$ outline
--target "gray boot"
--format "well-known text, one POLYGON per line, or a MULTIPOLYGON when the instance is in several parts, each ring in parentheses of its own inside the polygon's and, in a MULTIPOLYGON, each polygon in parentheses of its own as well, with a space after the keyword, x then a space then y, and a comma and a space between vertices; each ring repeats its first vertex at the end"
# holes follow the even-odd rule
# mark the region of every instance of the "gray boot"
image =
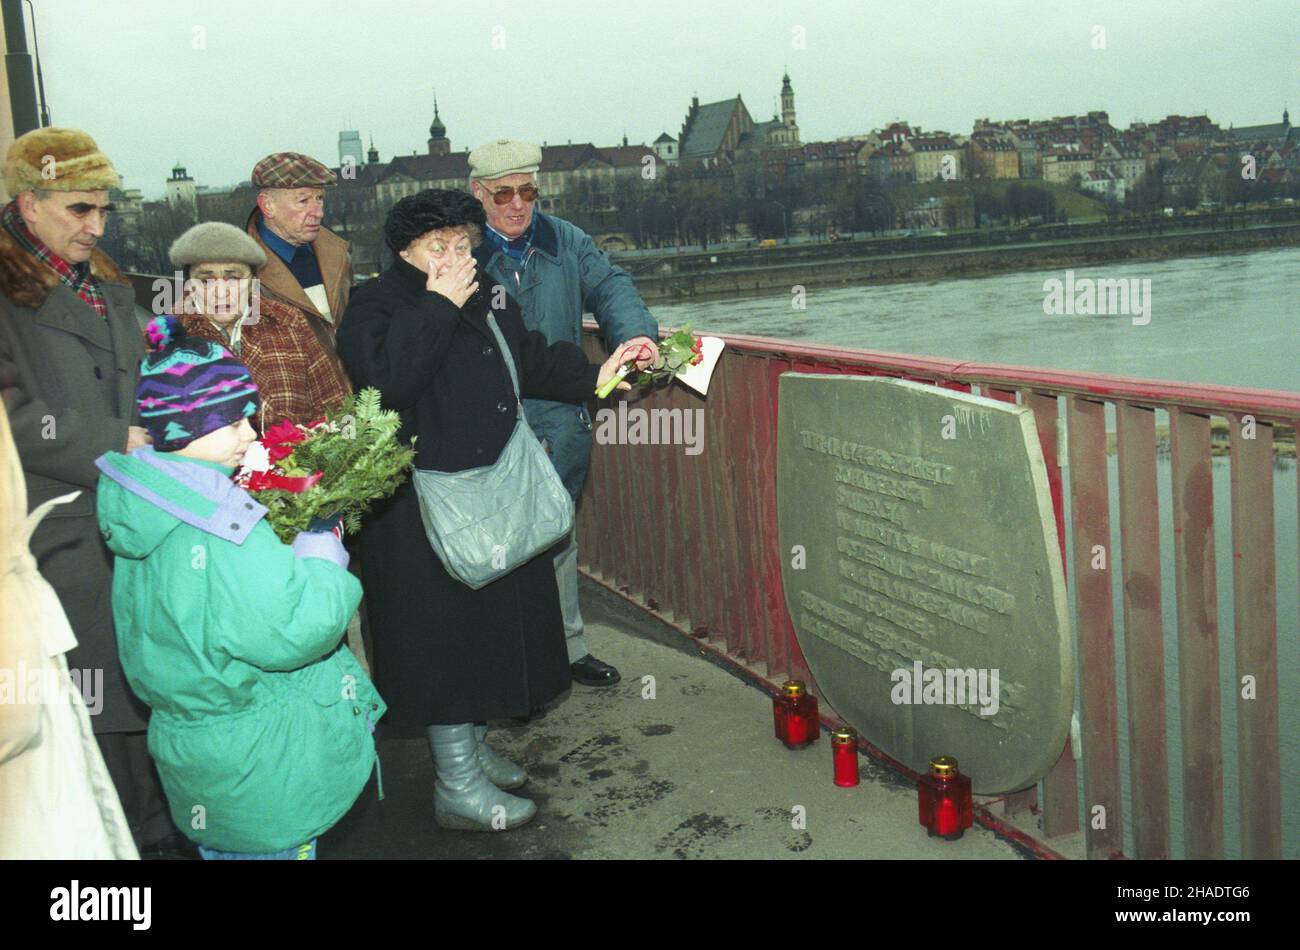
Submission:
POLYGON ((479 745, 473 723, 454 725, 433 725, 426 730, 434 756, 437 774, 435 797, 436 824, 445 829, 479 831, 507 830, 525 824, 536 815, 537 807, 532 801, 511 795, 499 789, 489 781, 479 760, 478 751, 479 745))
POLYGON ((487 725, 475 725, 475 733, 478 744, 477 752, 479 761, 488 779, 500 789, 509 791, 523 786, 528 781, 528 774, 524 768, 503 758, 485 742, 488 729, 487 725))

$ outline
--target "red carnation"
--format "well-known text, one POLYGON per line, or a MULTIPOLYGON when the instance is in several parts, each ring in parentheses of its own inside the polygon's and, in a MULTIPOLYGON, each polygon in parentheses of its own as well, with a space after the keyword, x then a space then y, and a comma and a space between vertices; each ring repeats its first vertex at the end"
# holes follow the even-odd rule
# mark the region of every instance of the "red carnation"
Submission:
POLYGON ((292 453, 294 445, 305 440, 305 434, 289 420, 285 419, 268 430, 261 440, 267 448, 269 457, 272 463, 278 462, 292 453))

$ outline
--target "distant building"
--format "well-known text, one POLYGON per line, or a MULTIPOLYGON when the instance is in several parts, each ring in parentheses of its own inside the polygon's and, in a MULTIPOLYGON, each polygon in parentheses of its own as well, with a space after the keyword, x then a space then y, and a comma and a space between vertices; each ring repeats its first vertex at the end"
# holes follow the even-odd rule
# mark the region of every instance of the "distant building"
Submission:
POLYGON ((1126 193, 1126 182, 1112 170, 1097 168, 1083 176, 1081 182, 1082 190, 1122 203, 1126 193))
POLYGON ((793 149, 801 146, 794 102, 794 95, 789 75, 785 73, 780 97, 781 115, 767 122, 756 123, 750 131, 742 136, 739 146, 741 150, 793 149))
POLYGON ((663 162, 657 150, 644 145, 628 145, 625 136, 623 145, 611 147, 596 147, 595 151, 598 158, 610 168, 613 181, 616 186, 624 183, 655 180, 659 176, 660 166, 663 162))
POLYGON ((1097 156, 1095 170, 1106 172, 1122 182, 1124 191, 1130 189, 1140 182, 1146 171, 1146 164, 1142 152, 1120 141, 1106 143, 1097 156))
POLYGON ((434 102, 435 114, 430 127, 430 136, 427 142, 428 154, 432 156, 446 156, 450 154, 450 143, 446 133, 446 128, 440 119, 436 96, 434 102))
POLYGON ((1069 184, 1073 176, 1078 174, 1081 179, 1096 168, 1096 161, 1093 153, 1082 149, 1078 144, 1070 144, 1053 146, 1044 150, 1042 157, 1042 176, 1044 181, 1060 184, 1069 184))
POLYGON ((1222 201, 1226 173, 1233 163, 1230 155, 1215 155, 1183 159, 1166 171, 1162 179, 1165 187, 1191 206, 1222 201))
POLYGON ((1228 140, 1236 144, 1248 146, 1258 144, 1281 145, 1296 138, 1300 140, 1300 135, 1295 135, 1289 119, 1289 111, 1284 109, 1281 122, 1274 124, 1236 127, 1231 126, 1224 135, 1228 140))
POLYGON ((429 188, 466 189, 469 178, 468 151, 447 154, 403 155, 396 156, 388 163, 375 166, 375 184, 379 203, 385 210, 401 198, 429 188))
POLYGON ((355 167, 363 164, 363 148, 360 133, 355 130, 339 131, 338 146, 339 165, 342 167, 350 164, 355 167))
POLYGON ((114 188, 109 190, 109 200, 114 206, 114 218, 124 223, 124 232, 133 233, 137 230, 138 221, 143 205, 142 193, 140 189, 114 188))
POLYGON ((930 197, 904 211, 903 220, 905 227, 920 231, 925 231, 943 228, 959 230, 966 230, 974 227, 974 211, 973 201, 967 195, 947 195, 943 197, 930 197))
POLYGON ((914 180, 913 152, 909 141, 891 141, 872 153, 868 159, 868 170, 870 175, 880 183, 892 180, 909 181, 914 180))
POLYGON ((1003 132, 977 132, 972 135, 968 145, 971 161, 971 171, 975 177, 985 179, 1015 179, 1020 177, 1020 168, 1019 155, 1016 145, 1010 134, 1003 132))
POLYGON ((798 150, 786 150, 792 160, 797 162, 805 175, 832 172, 843 176, 856 175, 861 171, 865 173, 865 168, 859 170, 859 155, 863 147, 861 142, 815 142, 805 144, 798 150))
POLYGON ((173 167, 171 176, 165 183, 166 189, 165 202, 173 209, 186 211, 191 217, 196 219, 197 211, 197 193, 194 180, 188 176, 184 167, 178 163, 173 167))
POLYGON ((937 179, 958 180, 966 178, 964 165, 965 151, 948 133, 938 132, 912 138, 908 143, 912 151, 914 181, 921 182, 932 181, 937 179))
POLYGON ((683 162, 701 162, 707 166, 710 162, 733 158, 742 137, 754 129, 754 122, 740 95, 735 98, 701 105, 697 96, 693 97, 679 137, 679 159, 683 162))
POLYGON ((700 162, 707 168, 724 160, 734 163, 738 152, 747 152, 754 156, 770 149, 783 148, 801 148, 793 89, 787 73, 783 78, 780 97, 781 113, 766 122, 756 124, 739 93, 735 98, 701 105, 697 96, 693 97, 679 137, 679 158, 681 162, 700 162))
POLYGON ((654 150, 659 159, 670 166, 674 166, 678 164, 677 140, 664 131, 653 143, 654 150))

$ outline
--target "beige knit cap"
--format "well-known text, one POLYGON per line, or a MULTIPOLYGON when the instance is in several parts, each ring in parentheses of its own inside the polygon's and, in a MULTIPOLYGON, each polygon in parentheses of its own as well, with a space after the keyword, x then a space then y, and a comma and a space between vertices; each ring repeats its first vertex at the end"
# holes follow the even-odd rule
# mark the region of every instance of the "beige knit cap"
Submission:
POLYGON ((184 267, 207 263, 246 263, 256 272, 266 261, 265 253, 246 231, 227 223, 214 221, 197 224, 186 231, 170 246, 169 255, 173 267, 184 267))
POLYGON ((11 197, 28 190, 77 191, 106 190, 120 186, 120 179, 108 158, 101 152, 93 139, 82 130, 51 127, 31 131, 16 139, 9 148, 4 165, 4 184, 11 197))
POLYGON ((534 144, 513 140, 501 139, 474 149, 468 156, 471 179, 491 180, 514 174, 534 173, 538 171, 543 157, 540 148, 534 144))

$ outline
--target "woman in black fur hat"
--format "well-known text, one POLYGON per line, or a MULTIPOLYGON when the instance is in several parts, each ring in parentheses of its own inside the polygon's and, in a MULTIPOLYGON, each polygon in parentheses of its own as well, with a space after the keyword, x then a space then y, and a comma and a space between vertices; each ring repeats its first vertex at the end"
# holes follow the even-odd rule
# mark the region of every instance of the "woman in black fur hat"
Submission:
MULTIPOLYGON (((427 541, 414 488, 409 482, 367 518, 360 536, 362 577, 374 647, 374 680, 390 709, 385 722, 427 731, 438 772, 434 810, 441 827, 491 831, 494 814, 503 814, 507 828, 524 824, 536 814, 535 803, 505 792, 526 782, 526 771, 496 755, 485 742, 486 720, 522 716, 562 695, 571 682, 552 557, 546 552, 477 591, 449 575, 427 541)), ((402 199, 388 212, 384 239, 397 258, 386 272, 356 289, 337 334, 338 351, 357 388, 374 386, 382 392, 384 405, 401 413, 403 438, 416 437, 416 468, 451 472, 493 464, 508 440, 516 423, 516 398, 509 372, 486 320, 489 307, 512 352, 523 396, 582 403, 639 348, 621 348, 598 368, 572 343, 549 344, 543 334, 525 329, 519 307, 503 286, 483 286, 473 249, 479 244, 485 219, 481 204, 467 193, 433 189, 402 199)))

